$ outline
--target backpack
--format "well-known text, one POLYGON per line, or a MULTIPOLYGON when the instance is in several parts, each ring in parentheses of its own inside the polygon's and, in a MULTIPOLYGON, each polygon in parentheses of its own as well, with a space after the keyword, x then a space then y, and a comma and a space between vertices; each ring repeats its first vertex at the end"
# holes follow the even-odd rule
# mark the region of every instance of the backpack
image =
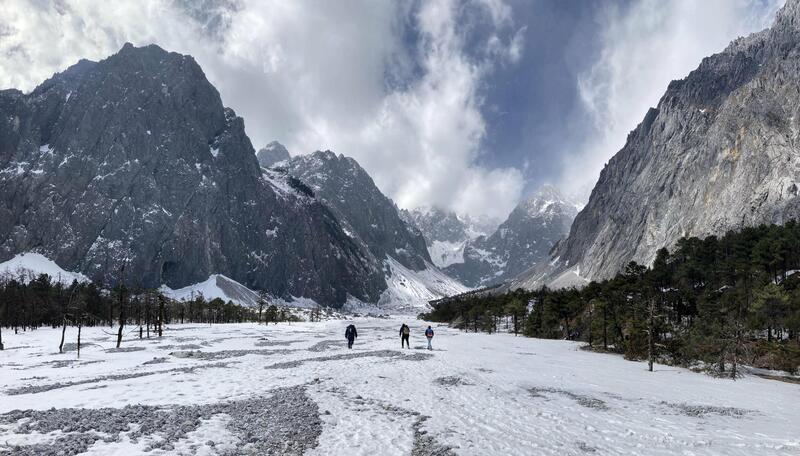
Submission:
POLYGON ((403 335, 409 335, 410 333, 410 328, 408 326, 404 326, 402 330, 403 335))

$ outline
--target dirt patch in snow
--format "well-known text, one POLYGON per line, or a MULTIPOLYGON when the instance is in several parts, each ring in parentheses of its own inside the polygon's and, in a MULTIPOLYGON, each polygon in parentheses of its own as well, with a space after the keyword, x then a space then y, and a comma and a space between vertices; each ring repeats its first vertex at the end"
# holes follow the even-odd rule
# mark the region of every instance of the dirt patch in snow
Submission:
POLYGON ((670 408, 685 416, 696 417, 701 418, 709 415, 728 416, 736 418, 740 418, 753 412, 749 410, 731 407, 724 407, 708 405, 703 405, 680 403, 661 402, 661 404, 670 408))
POLYGON ((346 341, 342 340, 333 340, 329 339, 327 340, 323 340, 311 346, 306 350, 313 352, 321 352, 334 349, 346 347, 346 341))
POLYGON ((432 436, 425 431, 422 426, 429 416, 420 416, 413 425, 414 437, 411 455, 414 456, 455 456, 456 454, 452 448, 442 445, 432 436))
POLYGON ((211 352, 204 352, 199 350, 193 351, 181 351, 171 352, 170 355, 179 358, 187 358, 203 360, 207 361, 234 358, 250 355, 270 356, 275 355, 283 355, 297 350, 279 349, 280 350, 253 349, 249 350, 226 350, 211 352))
POLYGON ((324 356, 284 362, 266 366, 265 369, 287 369, 297 367, 309 362, 320 362, 345 360, 369 357, 386 358, 392 358, 410 361, 420 361, 428 359, 434 355, 426 353, 415 353, 411 355, 404 355, 402 352, 394 350, 375 350, 372 351, 345 353, 337 355, 324 356))
POLYGON ((7 395, 34 394, 79 385, 97 383, 103 381, 115 381, 168 373, 183 373, 185 374, 192 373, 198 369, 205 368, 223 368, 227 367, 231 364, 223 362, 201 366, 183 367, 179 368, 147 372, 139 372, 124 374, 118 374, 106 375, 78 381, 62 382, 40 385, 30 385, 6 390, 7 395))
POLYGON ((608 410, 608 406, 603 400, 587 395, 575 393, 567 390, 545 387, 535 387, 527 389, 533 397, 546 397, 546 395, 559 395, 571 399, 577 403, 577 404, 587 408, 598 410, 608 410))
POLYGON ((301 341, 297 340, 272 341, 265 339, 260 339, 253 344, 257 347, 261 347, 284 346, 288 346, 301 341))
POLYGON ((472 385, 474 384, 460 377, 454 376, 447 376, 445 377, 440 377, 435 379, 434 383, 441 386, 451 387, 456 386, 472 385))
POLYGON ((129 346, 131 347, 125 347, 113 348, 105 350, 106 353, 124 353, 140 351, 144 351, 146 347, 133 346, 129 346))

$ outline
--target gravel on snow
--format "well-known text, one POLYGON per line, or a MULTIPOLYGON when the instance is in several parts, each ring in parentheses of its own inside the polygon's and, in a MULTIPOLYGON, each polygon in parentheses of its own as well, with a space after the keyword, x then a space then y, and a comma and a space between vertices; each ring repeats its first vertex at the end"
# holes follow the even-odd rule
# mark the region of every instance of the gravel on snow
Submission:
POLYGON ((172 451, 176 443, 198 428, 202 422, 220 414, 231 416, 226 428, 237 438, 236 449, 220 452, 229 455, 249 454, 266 455, 302 455, 305 450, 315 447, 322 429, 318 406, 307 396, 304 385, 273 390, 269 397, 203 405, 161 407, 134 405, 117 408, 88 409, 78 408, 14 411, 0 415, 0 424, 17 424, 16 432, 21 434, 63 432, 53 442, 11 447, 0 444, 0 450, 6 449, 17 455, 45 456, 76 455, 84 452, 97 441, 111 442, 120 441, 122 433, 133 442, 146 438, 148 442, 148 450, 156 449, 172 451))

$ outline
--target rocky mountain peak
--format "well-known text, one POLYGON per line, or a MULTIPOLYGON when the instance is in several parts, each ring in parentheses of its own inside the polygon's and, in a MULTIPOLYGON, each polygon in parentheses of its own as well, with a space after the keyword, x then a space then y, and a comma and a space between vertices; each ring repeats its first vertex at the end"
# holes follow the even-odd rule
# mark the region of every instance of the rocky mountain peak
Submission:
POLYGON ((136 286, 181 288, 202 282, 219 273, 248 287, 284 297, 305 297, 337 307, 352 297, 374 303, 387 286, 380 265, 366 248, 350 237, 331 209, 285 175, 260 168, 242 120, 227 108, 194 59, 153 46, 137 47, 127 44, 120 52, 96 63, 83 61, 50 78, 27 95, 17 91, 0 91, 0 123, 0 262, 24 251, 40 253, 67 270, 79 272, 102 284, 115 284, 124 276, 136 286))
POLYGON ((311 186, 319 197, 339 215, 340 220, 345 221, 353 237, 358 238, 372 253, 377 261, 383 261, 387 256, 392 257, 411 270, 421 270, 426 268, 431 261, 422 236, 418 231, 401 219, 393 201, 382 194, 370 176, 355 159, 327 150, 294 157, 281 165, 290 174, 311 186))
POLYGON ((264 168, 268 168, 279 162, 290 159, 290 155, 287 148, 277 141, 272 141, 257 152, 256 156, 260 166, 264 168))

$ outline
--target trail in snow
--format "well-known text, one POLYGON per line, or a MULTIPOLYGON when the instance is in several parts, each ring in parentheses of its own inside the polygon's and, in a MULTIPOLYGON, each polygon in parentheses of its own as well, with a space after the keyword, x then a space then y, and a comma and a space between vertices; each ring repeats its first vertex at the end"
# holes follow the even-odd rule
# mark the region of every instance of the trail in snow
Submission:
MULTIPOLYGON (((504 334, 467 334, 437 326, 433 352, 424 350, 424 322, 405 320, 412 328, 412 349, 401 350, 398 332, 401 320, 397 319, 355 319, 359 334, 354 350, 347 350, 343 335, 347 321, 269 325, 169 325, 163 339, 138 340, 131 332, 122 343, 126 351, 111 350, 115 337, 104 328, 84 328, 80 360, 73 351, 57 355, 58 330, 42 329, 16 335, 4 331, 5 351, 0 352, 0 454, 47 454, 52 448, 89 454, 165 454, 235 454, 248 451, 315 455, 400 454, 530 455, 614 454, 775 455, 800 454, 799 385, 749 377, 733 382, 663 365, 650 374, 644 365, 613 356, 580 351, 578 343, 520 338, 504 334)), ((75 329, 67 331, 68 342, 75 338, 75 329)))

